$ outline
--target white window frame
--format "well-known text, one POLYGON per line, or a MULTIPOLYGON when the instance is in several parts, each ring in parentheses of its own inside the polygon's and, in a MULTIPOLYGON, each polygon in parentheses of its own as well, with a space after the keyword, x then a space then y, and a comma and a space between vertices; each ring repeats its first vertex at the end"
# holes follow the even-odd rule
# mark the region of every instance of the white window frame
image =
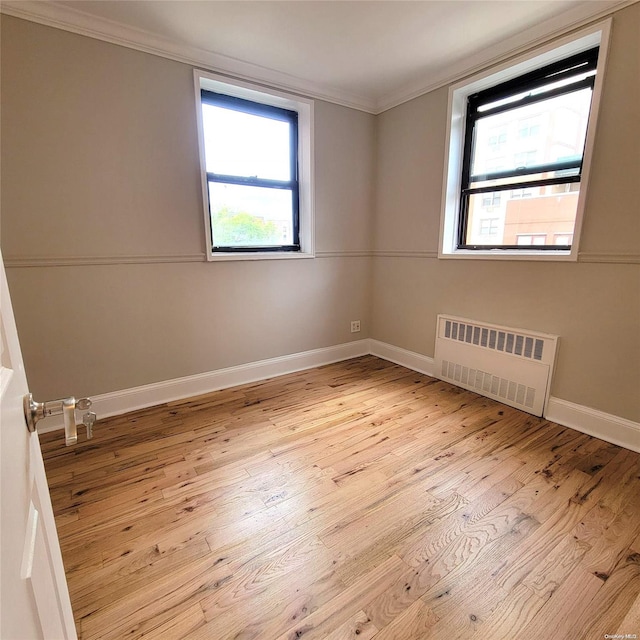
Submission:
POLYGON ((537 48, 510 61, 461 81, 451 86, 449 92, 447 136, 445 150, 445 162, 438 257, 443 259, 539 260, 544 261, 577 261, 579 244, 601 96, 612 20, 611 18, 537 48), (588 127, 584 149, 580 188, 571 250, 548 251, 495 249, 481 250, 457 249, 457 242, 467 98, 471 94, 505 82, 513 78, 589 49, 599 45, 599 54, 588 127))
POLYGON ((218 261, 315 258, 314 231, 314 165, 313 161, 314 101, 280 91, 269 89, 259 85, 200 70, 194 70, 194 83, 197 125, 206 244, 205 251, 208 261, 218 261), (298 145, 299 227, 300 251, 213 252, 212 243, 205 156, 201 93, 202 89, 298 112, 298 145))

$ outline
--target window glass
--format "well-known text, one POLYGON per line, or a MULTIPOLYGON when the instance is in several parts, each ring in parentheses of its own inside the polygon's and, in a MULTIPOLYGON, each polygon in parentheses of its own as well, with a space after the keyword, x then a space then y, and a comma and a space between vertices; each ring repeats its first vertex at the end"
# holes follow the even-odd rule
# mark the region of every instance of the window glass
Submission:
POLYGON ((577 214, 583 156, 597 61, 597 49, 593 49, 468 97, 467 125, 463 163, 458 248, 470 249, 535 247, 554 250, 570 248, 577 214), (490 228, 485 217, 489 211, 494 221, 490 228))
POLYGON ((213 92, 202 90, 202 118, 210 227, 213 252, 280 251, 299 251, 299 188, 297 178, 297 113, 277 107, 213 92))
POLYGON ((239 246, 244 247, 270 245, 291 245, 294 237, 292 195, 291 190, 263 188, 259 187, 211 182, 209 186, 209 198, 213 241, 216 246, 239 246))
POLYGON ((584 147, 592 90, 588 88, 479 119, 476 123, 472 169, 472 176, 477 176, 492 171, 560 162, 576 158, 581 158, 584 147), (501 127, 512 133, 510 145, 505 144, 500 147, 501 160, 499 166, 495 165, 496 146, 492 142, 492 130, 501 127), (522 121, 535 114, 535 120, 523 125, 522 121), (511 152, 505 155, 505 150, 511 152))
POLYGON ((205 144, 206 168, 207 172, 227 175, 250 176, 278 180, 291 180, 291 127, 290 122, 242 112, 204 103, 202 107, 205 144))

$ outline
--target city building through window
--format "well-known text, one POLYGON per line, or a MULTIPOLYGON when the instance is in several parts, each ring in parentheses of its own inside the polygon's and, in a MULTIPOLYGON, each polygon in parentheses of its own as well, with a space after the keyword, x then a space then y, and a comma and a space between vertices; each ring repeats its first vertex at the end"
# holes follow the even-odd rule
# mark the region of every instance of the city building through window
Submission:
POLYGON ((480 220, 479 235, 496 235, 499 230, 499 218, 486 218, 480 220))
POLYGON ((570 249, 570 242, 561 245, 559 239, 570 240, 570 234, 558 234, 574 227, 580 186, 582 162, 599 49, 594 48, 469 96, 467 102, 467 123, 463 162, 458 247, 468 249, 495 247, 520 248, 527 245, 556 250, 560 248, 570 249), (488 206, 500 208, 500 229, 489 235, 482 223, 477 225, 473 222, 488 206), (493 131, 502 130, 500 142, 493 131), (498 146, 501 158, 496 163, 498 146))
POLYGON ((449 92, 449 114, 439 253, 439 258, 492 259, 576 260, 586 199, 611 23, 608 19, 522 54, 513 60, 478 73, 451 86, 449 92), (490 234, 487 219, 494 219, 490 234))

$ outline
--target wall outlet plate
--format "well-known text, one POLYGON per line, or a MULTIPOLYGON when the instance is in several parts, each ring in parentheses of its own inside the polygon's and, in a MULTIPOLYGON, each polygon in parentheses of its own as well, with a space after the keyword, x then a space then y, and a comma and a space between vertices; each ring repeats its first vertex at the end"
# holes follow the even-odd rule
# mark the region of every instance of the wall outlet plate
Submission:
POLYGON ((357 321, 351 321, 351 331, 352 333, 361 331, 361 324, 359 320, 355 320, 357 321))

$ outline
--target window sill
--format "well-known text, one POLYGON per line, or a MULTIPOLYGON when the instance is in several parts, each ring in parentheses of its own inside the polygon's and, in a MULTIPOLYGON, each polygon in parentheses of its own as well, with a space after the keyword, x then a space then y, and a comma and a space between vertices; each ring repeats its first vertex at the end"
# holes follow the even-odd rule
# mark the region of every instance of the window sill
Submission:
POLYGON ((523 250, 514 251, 497 249, 487 250, 461 250, 449 253, 440 252, 438 256, 441 259, 463 259, 525 261, 556 261, 573 262, 577 261, 577 254, 572 254, 572 251, 561 250, 552 252, 548 251, 523 250))
POLYGON ((241 261, 264 260, 284 260, 299 259, 314 258, 315 254, 307 252, 252 252, 252 253, 238 252, 240 253, 232 252, 208 254, 207 259, 209 262, 228 261, 241 261))

